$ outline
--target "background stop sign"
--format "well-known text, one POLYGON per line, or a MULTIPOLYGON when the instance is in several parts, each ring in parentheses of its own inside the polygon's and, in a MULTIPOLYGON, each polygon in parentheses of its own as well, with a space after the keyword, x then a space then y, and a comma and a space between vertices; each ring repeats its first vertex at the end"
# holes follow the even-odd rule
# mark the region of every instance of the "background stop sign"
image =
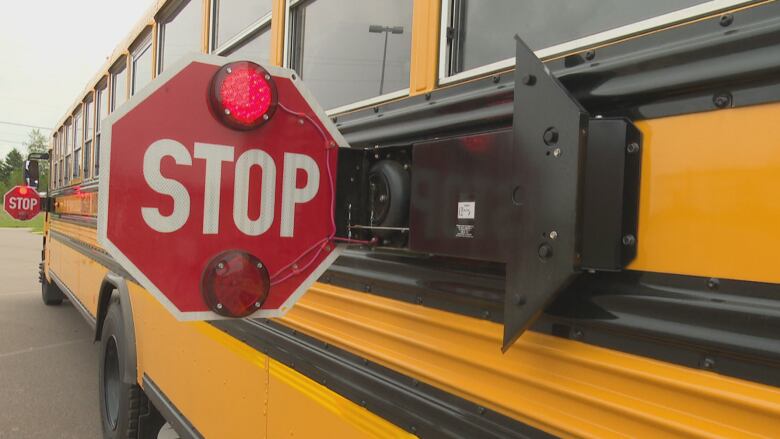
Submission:
POLYGON ((196 55, 168 69, 107 119, 99 193, 99 239, 104 248, 143 286, 153 294, 180 320, 211 319, 248 316, 271 317, 283 315, 338 255, 333 217, 338 148, 347 145, 332 123, 313 100, 293 71, 272 67, 263 68, 249 62, 230 62, 217 56, 196 55))
POLYGON ((34 188, 26 186, 15 186, 4 195, 4 210, 13 218, 19 220, 30 220, 40 213, 41 207, 41 200, 39 195, 34 188))

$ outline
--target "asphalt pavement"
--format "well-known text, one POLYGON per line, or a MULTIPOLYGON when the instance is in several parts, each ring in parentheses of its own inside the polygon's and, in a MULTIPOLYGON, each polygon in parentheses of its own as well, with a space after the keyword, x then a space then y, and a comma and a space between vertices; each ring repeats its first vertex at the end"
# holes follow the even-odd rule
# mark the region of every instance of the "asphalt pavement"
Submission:
POLYGON ((101 437, 98 398, 98 345, 92 343, 91 329, 78 312, 67 300, 60 306, 44 306, 37 274, 43 237, 23 229, 0 228, 0 439, 33 438, 61 438, 88 439, 101 437))

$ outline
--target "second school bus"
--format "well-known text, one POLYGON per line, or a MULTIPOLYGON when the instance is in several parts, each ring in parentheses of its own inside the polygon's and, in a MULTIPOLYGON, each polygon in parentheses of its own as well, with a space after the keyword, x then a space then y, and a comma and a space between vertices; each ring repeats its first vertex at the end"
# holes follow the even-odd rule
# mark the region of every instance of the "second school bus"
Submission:
MULTIPOLYGON (((50 198, 43 248, 43 300, 53 306, 67 297, 93 327, 100 346, 100 400, 104 437, 155 437, 167 423, 182 437, 236 438, 265 437, 562 437, 775 436, 780 429, 780 319, 780 273, 778 269, 780 160, 778 145, 780 46, 780 6, 776 2, 731 0, 530 2, 471 0, 331 0, 289 1, 161 0, 119 47, 61 120, 52 139, 50 198), (370 152, 370 165, 383 162, 385 180, 374 180, 374 217, 361 233, 378 238, 378 246, 352 245, 283 318, 179 322, 99 246, 96 231, 102 121, 184 54, 195 50, 295 69, 353 148, 370 152), (414 251, 407 237, 416 205, 413 197, 407 211, 388 205, 381 189, 415 184, 417 166, 435 167, 436 159, 410 160, 426 144, 454 145, 452 151, 484 151, 512 144, 519 108, 552 104, 515 102, 517 88, 541 81, 515 70, 516 33, 595 120, 619 118, 636 127, 641 162, 635 235, 623 237, 636 256, 618 271, 586 270, 556 296, 529 329, 500 348, 509 307, 525 299, 507 296, 504 279, 516 275, 506 263, 481 257, 491 246, 465 253, 414 251)), ((557 158, 556 133, 544 133, 542 154, 557 158)), ((485 165, 474 161, 472 166, 436 171, 449 178, 485 165)), ((546 230, 540 241, 550 243, 559 235, 546 230)), ((444 148, 441 163, 458 163, 444 148)), ((550 249, 541 244, 538 257, 546 258, 550 249)))

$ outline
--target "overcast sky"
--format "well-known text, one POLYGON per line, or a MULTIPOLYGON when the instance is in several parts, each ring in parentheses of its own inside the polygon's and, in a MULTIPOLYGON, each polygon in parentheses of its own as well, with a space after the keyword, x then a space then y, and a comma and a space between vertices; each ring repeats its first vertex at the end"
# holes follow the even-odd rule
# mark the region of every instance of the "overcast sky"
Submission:
MULTIPOLYGON (((31 128, 14 126, 3 122, 18 123, 52 128, 68 109, 120 41, 124 40, 136 23, 153 4, 154 0, 25 0, 21 1, 4 1, 0 15, 0 104, 0 159, 14 146, 21 150, 31 128)), ((42 130, 48 137, 52 131, 42 130)))

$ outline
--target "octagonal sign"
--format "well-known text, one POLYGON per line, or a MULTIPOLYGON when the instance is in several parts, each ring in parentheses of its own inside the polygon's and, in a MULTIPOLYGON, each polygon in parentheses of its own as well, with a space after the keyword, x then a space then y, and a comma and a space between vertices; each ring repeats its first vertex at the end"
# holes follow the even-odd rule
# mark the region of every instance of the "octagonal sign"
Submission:
POLYGON ((108 118, 102 128, 102 140, 98 232, 101 245, 141 284, 180 320, 207 320, 228 317, 274 317, 283 315, 337 257, 333 211, 338 148, 347 144, 293 71, 206 55, 195 55, 171 67, 108 118))
POLYGON ((16 186, 5 193, 3 203, 4 210, 14 219, 24 221, 32 219, 40 213, 41 209, 41 200, 39 195, 33 187, 25 186, 16 186))

